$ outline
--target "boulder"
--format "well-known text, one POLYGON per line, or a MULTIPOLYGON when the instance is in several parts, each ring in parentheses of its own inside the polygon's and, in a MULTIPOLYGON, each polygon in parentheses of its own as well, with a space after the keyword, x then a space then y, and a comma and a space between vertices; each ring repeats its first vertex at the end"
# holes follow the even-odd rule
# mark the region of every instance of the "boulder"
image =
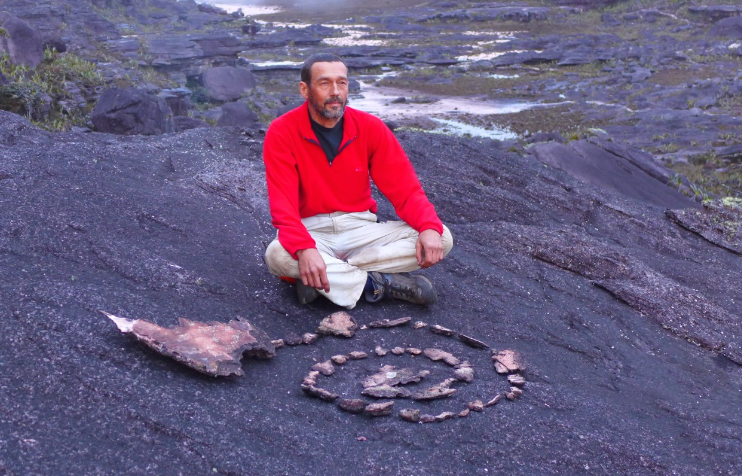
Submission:
POLYGON ((723 37, 737 39, 742 39, 742 17, 738 16, 723 19, 716 22, 710 30, 708 35, 715 37, 723 37))
POLYGON ((114 87, 103 92, 92 113, 92 121, 97 131, 125 135, 154 135, 171 132, 175 130, 172 111, 164 98, 152 95, 143 90, 132 88, 119 89, 114 87))
POLYGON ((245 102, 234 102, 222 105, 223 114, 218 120, 217 125, 222 127, 231 126, 246 127, 258 121, 258 116, 245 102))
POLYGON ((34 68, 40 64, 43 58, 43 46, 41 37, 37 31, 24 21, 8 13, 4 12, 0 14, 0 53, 7 53, 12 63, 18 65, 22 64, 34 68))
POLYGON ((202 83, 211 99, 219 101, 229 101, 237 99, 241 97, 243 93, 255 87, 256 83, 255 77, 248 69, 228 66, 220 67, 211 68, 205 71, 202 76, 202 83))

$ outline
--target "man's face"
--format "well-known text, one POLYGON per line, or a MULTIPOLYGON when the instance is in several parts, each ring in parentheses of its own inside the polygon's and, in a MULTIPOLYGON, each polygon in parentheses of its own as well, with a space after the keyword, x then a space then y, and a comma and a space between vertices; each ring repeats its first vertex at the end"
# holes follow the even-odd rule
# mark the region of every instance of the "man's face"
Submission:
POLYGON ((343 116, 345 108, 348 102, 348 87, 347 68, 340 62, 318 62, 311 67, 311 84, 300 83, 300 89, 303 97, 308 100, 310 106, 319 118, 336 122, 343 116))

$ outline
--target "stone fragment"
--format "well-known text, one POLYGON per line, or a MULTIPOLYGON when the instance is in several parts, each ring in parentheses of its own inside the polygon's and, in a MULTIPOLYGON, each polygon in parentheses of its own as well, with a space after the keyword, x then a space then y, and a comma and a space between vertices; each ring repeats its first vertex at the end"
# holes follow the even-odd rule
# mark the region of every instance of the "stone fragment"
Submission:
MULTIPOLYGON (((498 368, 497 363, 501 364, 507 371, 509 373, 525 370, 525 368, 518 353, 512 350, 503 350, 493 354, 492 358, 496 364, 496 369, 498 368)), ((503 373, 499 369, 497 373, 503 373)))
POLYGON ((277 340, 272 340, 271 342, 274 346, 277 349, 283 347, 285 344, 283 340, 284 339, 275 339, 277 340))
POLYGON ((302 337, 297 334, 292 332, 285 336, 283 340, 284 340, 285 344, 291 346, 295 346, 299 345, 303 343, 303 341, 302 337))
POLYGON ((484 409, 484 405, 482 401, 480 400, 474 400, 476 401, 470 402, 467 405, 468 409, 473 411, 482 412, 484 409))
POLYGON ((404 385, 409 383, 418 382, 431 373, 426 370, 417 370, 410 368, 396 369, 396 367, 389 365, 382 366, 380 371, 364 379, 361 383, 364 388, 377 387, 383 385, 391 386, 404 385))
POLYGON ((418 348, 415 348, 411 347, 406 349, 406 352, 412 355, 420 355, 422 352, 422 350, 418 348))
POLYGON ((326 376, 331 376, 335 372, 334 366, 331 360, 328 360, 324 362, 318 363, 312 366, 312 370, 317 371, 326 376))
POLYGON ((472 382, 474 379, 474 369, 470 367, 466 367, 455 370, 454 377, 458 380, 468 383, 472 382))
POLYGON ((488 407, 496 405, 501 399, 503 395, 499 394, 492 399, 487 402, 484 406, 484 407, 488 407))
POLYGON ((498 374, 506 374, 509 372, 506 366, 505 366, 499 362, 495 362, 494 367, 495 365, 495 369, 498 374))
POLYGON ((336 355, 331 357, 332 362, 336 364, 341 365, 347 362, 348 358, 346 356, 342 355, 336 355))
POLYGON ((368 327, 373 328, 388 328, 403 325, 411 321, 412 317, 402 317, 404 318, 394 319, 395 320, 386 319, 375 321, 368 324, 368 327))
POLYGON ((413 394, 412 397, 415 400, 423 401, 446 398, 456 393, 456 389, 449 388, 451 384, 456 380, 454 379, 448 379, 427 389, 419 391, 413 394))
POLYGON ((354 360, 358 360, 367 358, 367 353, 359 351, 354 351, 349 353, 349 355, 350 359, 354 360))
POLYGON ((365 388, 362 392, 363 395, 370 396, 376 398, 408 398, 411 396, 411 392, 404 388, 396 387, 385 385, 380 386, 365 388))
POLYGON ((523 395, 523 390, 517 387, 511 387, 510 392, 507 392, 505 395, 507 399, 512 401, 518 398, 523 395))
POLYGON ((321 335, 331 335, 350 338, 354 336, 355 332, 358 328, 358 326, 352 317, 347 313, 343 311, 339 311, 332 314, 322 320, 316 332, 321 335))
POLYGON ((373 403, 366 406, 364 412, 365 413, 371 416, 377 417, 378 416, 386 416, 391 414, 394 403, 393 401, 389 401, 385 402, 373 403))
POLYGON ((304 333, 302 337, 302 342, 307 345, 313 344, 317 339, 319 335, 312 333, 304 333))
POLYGON ((431 332, 435 333, 436 334, 445 336, 450 337, 456 335, 456 332, 452 330, 439 325, 432 325, 430 328, 431 332))
POLYGON ((268 336, 245 320, 238 320, 227 323, 215 322, 196 322, 181 318, 178 326, 167 329, 143 320, 132 320, 115 316, 101 311, 105 315, 111 319, 122 332, 132 334, 140 341, 158 353, 172 358, 200 372, 213 376, 243 375, 241 360, 244 355, 260 358, 271 358, 275 356, 275 348, 268 336))
POLYGON ((375 351, 376 355, 381 357, 385 356, 388 352, 388 350, 382 347, 378 346, 377 346, 374 351, 375 351))
POLYGON ((404 409, 399 412, 400 418, 404 420, 416 423, 420 421, 420 410, 416 409, 404 409))
POLYGON ((367 438, 364 436, 360 436, 355 439, 360 442, 367 441, 367 438))
POLYGON ((366 409, 367 404, 364 400, 360 399, 349 399, 345 398, 338 401, 338 407, 342 410, 350 413, 357 414, 361 413, 366 409))
POLYGON ((413 324, 413 328, 415 329, 419 329, 428 326, 428 324, 422 321, 417 321, 413 324))
POLYGON ((468 408, 464 410, 460 412, 459 412, 458 416, 461 418, 467 417, 469 415, 470 411, 468 408))
POLYGON ((400 355, 404 354, 405 351, 404 348, 400 347, 395 347, 390 351, 395 355, 400 355))
POLYGON ((467 345, 471 347, 481 349, 486 349, 490 347, 485 343, 472 337, 462 334, 458 334, 458 338, 467 345))
POLYGON ((507 379, 510 384, 518 387, 522 387, 526 382, 526 380, 522 375, 518 374, 511 374, 513 375, 508 375, 507 379))
POLYGON ((424 350, 424 355, 430 359, 434 361, 443 360, 447 364, 451 366, 455 366, 460 364, 460 360, 451 354, 442 350, 433 348, 429 348, 424 350))
POLYGON ((450 412, 443 412, 438 415, 435 416, 435 421, 440 422, 456 417, 456 413, 450 412))
POLYGON ((106 90, 102 93, 91 114, 91 119, 96 131, 124 135, 156 135, 174 132, 175 128, 172 111, 164 98, 155 96, 145 89, 129 88, 112 88, 106 90))
POLYGON ((436 421, 435 418, 435 416, 427 414, 424 414, 420 416, 420 423, 431 423, 436 421))
POLYGON ((325 389, 319 388, 312 385, 301 385, 302 390, 310 396, 322 399, 322 400, 331 402, 339 398, 339 395, 333 393, 325 389))

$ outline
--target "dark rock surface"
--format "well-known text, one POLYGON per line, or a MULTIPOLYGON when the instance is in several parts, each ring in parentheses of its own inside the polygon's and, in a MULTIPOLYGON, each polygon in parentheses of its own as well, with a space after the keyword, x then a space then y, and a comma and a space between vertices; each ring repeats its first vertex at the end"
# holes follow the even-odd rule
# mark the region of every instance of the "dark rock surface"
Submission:
POLYGON ((255 77, 249 70, 244 68, 224 66, 220 67, 211 68, 205 71, 202 76, 202 82, 208 93, 211 98, 218 101, 229 101, 237 99, 254 87, 256 83, 255 77))
POLYGON ((0 53, 6 53, 9 55, 11 62, 17 65, 23 65, 33 68, 39 65, 43 57, 43 46, 42 39, 39 33, 26 22, 9 13, 0 11, 0 27, 4 32, 0 37, 0 53))
POLYGON ((125 135, 156 135, 174 131, 173 114, 164 98, 152 95, 144 90, 133 88, 118 89, 114 88, 103 92, 92 113, 92 121, 97 131, 125 135))

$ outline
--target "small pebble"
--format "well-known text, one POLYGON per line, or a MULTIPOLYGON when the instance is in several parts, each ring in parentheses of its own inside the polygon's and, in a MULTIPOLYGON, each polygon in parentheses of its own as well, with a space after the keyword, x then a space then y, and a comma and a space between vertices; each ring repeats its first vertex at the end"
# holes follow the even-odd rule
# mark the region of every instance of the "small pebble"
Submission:
POLYGON ((431 332, 435 333, 436 334, 445 336, 449 337, 453 336, 457 333, 451 329, 438 325, 434 325, 430 327, 431 332))
POLYGON ((283 347, 285 344, 283 339, 279 339, 275 340, 272 340, 271 342, 274 346, 277 349, 283 347))
POLYGON ((331 360, 327 360, 327 361, 315 364, 311 368, 316 371, 317 371, 326 376, 329 376, 333 374, 335 370, 333 364, 331 360))
POLYGON ((525 378, 522 375, 518 374, 512 374, 507 377, 508 382, 512 385, 520 387, 522 387, 526 382, 525 378))
POLYGON ((436 421, 435 416, 427 414, 424 414, 420 416, 420 423, 431 423, 436 421))
POLYGON ((331 357, 331 360, 336 364, 341 365, 347 362, 348 358, 346 356, 342 355, 336 355, 331 357))
POLYGON ((393 320, 385 319, 377 321, 371 322, 368 326, 372 328, 386 328, 398 326, 405 324, 411 321, 412 317, 405 317, 393 320))
POLYGON ((302 337, 295 333, 290 333, 283 339, 285 343, 285 344, 291 346, 295 346, 299 345, 303 343, 303 341, 302 337))
POLYGON ((340 397, 338 395, 333 393, 325 389, 324 389, 309 385, 302 385, 301 387, 304 392, 310 395, 321 399, 327 401, 333 401, 340 397))
POLYGON ((345 398, 338 401, 338 407, 342 410, 351 413, 358 414, 363 412, 367 405, 365 401, 361 399, 349 399, 345 398))
POLYGON ((349 355, 350 359, 355 360, 365 359, 368 355, 364 352, 358 351, 354 351, 349 353, 349 355))
POLYGON ((355 439, 360 442, 367 441, 367 438, 364 436, 360 436, 355 439))
POLYGON ((499 394, 494 397, 494 398, 487 402, 484 406, 487 407, 492 406, 496 404, 501 400, 502 396, 503 395, 499 394))
POLYGON ((311 333, 306 333, 302 335, 302 340, 304 344, 308 345, 312 344, 317 340, 318 336, 317 334, 311 333))
POLYGON ((470 411, 468 408, 459 413, 458 416, 461 418, 466 417, 469 415, 470 411))
POLYGON ((393 401, 389 401, 385 402, 373 403, 366 406, 364 412, 365 413, 371 416, 386 416, 391 414, 394 403, 393 401))
POLYGON ((469 409, 473 411, 482 412, 484 409, 484 405, 481 400, 476 400, 472 402, 467 403, 468 410, 469 409))
POLYGON ((472 382, 474 379, 474 369, 469 367, 466 367, 455 370, 454 377, 458 380, 468 383, 472 382))
POLYGON ((374 350, 377 356, 381 357, 385 356, 388 352, 388 350, 382 347, 378 346, 374 350))
POLYGON ((400 355, 404 354, 405 351, 404 348, 400 347, 395 347, 390 351, 395 355, 400 355))
POLYGON ((400 418, 404 420, 416 423, 420 421, 420 409, 404 409, 399 412, 400 418))
POLYGON ((521 396, 522 396, 523 392, 524 391, 517 387, 511 387, 511 391, 505 394, 507 399, 512 401, 515 400, 521 396))
POLYGON ((450 412, 443 412, 438 415, 435 416, 435 421, 440 422, 456 417, 456 413, 450 412))
POLYGON ((422 321, 417 321, 413 324, 413 328, 415 329, 419 329, 428 326, 428 324, 422 321))

